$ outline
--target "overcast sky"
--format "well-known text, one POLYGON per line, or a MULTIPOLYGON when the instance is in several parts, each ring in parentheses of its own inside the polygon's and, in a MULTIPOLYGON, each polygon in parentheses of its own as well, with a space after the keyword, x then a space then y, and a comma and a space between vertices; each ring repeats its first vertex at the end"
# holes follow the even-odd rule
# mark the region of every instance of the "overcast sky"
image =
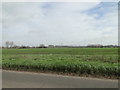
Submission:
POLYGON ((12 3, 3 3, 2 11, 3 27, 2 36, 3 34, 3 46, 5 43, 5 41, 13 41, 17 45, 30 45, 30 46, 42 44, 49 45, 80 45, 97 44, 101 44, 105 45, 110 44, 118 44, 118 17, 117 2, 112 3, 108 2, 84 2, 86 3, 78 2, 74 3, 66 2, 62 3, 62 2, 53 3, 47 2, 44 3, 40 2, 33 3, 27 2, 14 3, 16 2, 12 3))

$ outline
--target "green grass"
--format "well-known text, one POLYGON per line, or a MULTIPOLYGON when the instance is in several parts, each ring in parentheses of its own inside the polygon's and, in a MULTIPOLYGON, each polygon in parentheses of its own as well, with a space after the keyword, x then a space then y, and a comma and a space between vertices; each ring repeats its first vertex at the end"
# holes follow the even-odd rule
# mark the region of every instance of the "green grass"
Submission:
POLYGON ((119 73, 118 62, 118 49, 116 48, 41 48, 37 49, 3 49, 2 61, 2 65, 3 69, 11 69, 18 70, 22 70, 45 71, 51 71, 67 73, 74 73, 79 75, 84 74, 92 75, 109 76, 114 76, 118 77, 119 73))
POLYGON ((39 48, 41 49, 36 48, 34 49, 5 49, 3 50, 3 54, 65 54, 80 55, 117 55, 118 53, 118 49, 116 48, 39 48))

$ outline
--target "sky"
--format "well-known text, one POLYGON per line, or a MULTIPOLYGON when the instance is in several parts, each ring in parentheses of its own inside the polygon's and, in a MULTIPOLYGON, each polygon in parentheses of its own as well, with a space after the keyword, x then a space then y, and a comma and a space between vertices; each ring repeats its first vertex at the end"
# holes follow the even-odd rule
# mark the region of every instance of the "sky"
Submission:
POLYGON ((28 2, 4 2, 2 5, 2 41, 2 45, 5 45, 6 40, 7 41, 13 41, 17 45, 23 45, 36 46, 41 44, 50 45, 75 45, 80 46, 78 45, 98 44, 109 45, 107 44, 117 45, 118 43, 118 3, 116 2, 43 2, 36 2, 32 3, 28 2))

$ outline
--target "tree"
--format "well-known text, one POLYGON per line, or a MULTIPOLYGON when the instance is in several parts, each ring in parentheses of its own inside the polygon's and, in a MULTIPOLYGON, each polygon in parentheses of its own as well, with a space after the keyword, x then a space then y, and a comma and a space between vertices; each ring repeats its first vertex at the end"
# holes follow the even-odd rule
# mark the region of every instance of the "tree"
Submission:
POLYGON ((14 42, 13 41, 9 42, 11 41, 6 41, 6 43, 5 43, 7 48, 10 48, 8 47, 12 48, 14 46, 14 42))
POLYGON ((43 44, 40 44, 38 48, 45 48, 47 47, 43 44))
POLYGON ((5 43, 7 48, 9 48, 9 41, 5 41, 7 42, 5 43))
POLYGON ((10 44, 11 49, 14 45, 14 42, 12 40, 10 43, 10 44))
POLYGON ((40 44, 40 46, 38 47, 43 48, 44 46, 44 44, 40 44))

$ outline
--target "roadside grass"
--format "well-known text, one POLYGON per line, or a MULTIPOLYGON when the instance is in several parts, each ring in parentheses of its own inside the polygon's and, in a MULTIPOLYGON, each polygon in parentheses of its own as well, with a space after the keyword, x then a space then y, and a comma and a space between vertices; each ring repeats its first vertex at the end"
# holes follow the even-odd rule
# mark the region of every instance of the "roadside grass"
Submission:
POLYGON ((45 49, 42 48, 38 49, 3 49, 2 62, 2 68, 5 69, 21 70, 30 71, 49 71, 67 73, 74 73, 79 75, 84 74, 91 75, 96 76, 94 75, 106 76, 110 77, 114 76, 117 78, 118 78, 120 74, 118 66, 118 49, 116 48, 43 48, 45 49))

